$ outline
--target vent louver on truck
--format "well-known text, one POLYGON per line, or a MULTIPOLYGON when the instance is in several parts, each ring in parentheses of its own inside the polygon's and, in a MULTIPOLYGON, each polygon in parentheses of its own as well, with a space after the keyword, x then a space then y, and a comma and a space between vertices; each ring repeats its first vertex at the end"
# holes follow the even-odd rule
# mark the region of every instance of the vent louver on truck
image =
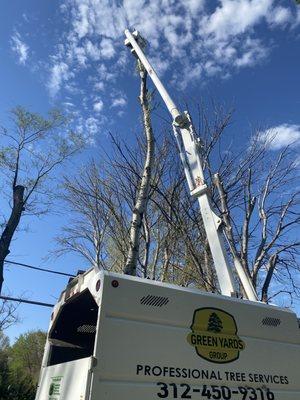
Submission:
POLYGON ((266 317, 262 320, 262 324, 264 325, 273 326, 271 327, 276 327, 280 325, 281 324, 281 320, 277 318, 270 317, 266 317))
POLYGON ((148 295, 141 298, 140 303, 143 305, 157 307, 161 307, 165 305, 169 302, 169 299, 166 297, 152 295, 148 295))
POLYGON ((77 332, 82 333, 95 333, 96 331, 96 326, 94 325, 90 325, 84 324, 86 325, 82 325, 77 328, 77 332))

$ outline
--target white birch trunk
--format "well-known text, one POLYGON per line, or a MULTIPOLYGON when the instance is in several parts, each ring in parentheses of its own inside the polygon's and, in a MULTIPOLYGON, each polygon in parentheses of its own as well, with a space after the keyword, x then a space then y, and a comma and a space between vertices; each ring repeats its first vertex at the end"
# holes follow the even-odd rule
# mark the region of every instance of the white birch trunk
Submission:
POLYGON ((151 121, 151 112, 149 103, 147 97, 147 73, 139 61, 138 64, 141 80, 140 102, 142 107, 144 131, 146 136, 147 149, 141 182, 137 195, 135 206, 133 212, 130 230, 129 249, 126 262, 124 269, 124 273, 130 275, 136 275, 138 257, 140 240, 140 233, 144 214, 146 210, 149 197, 151 175, 154 158, 154 139, 151 121))

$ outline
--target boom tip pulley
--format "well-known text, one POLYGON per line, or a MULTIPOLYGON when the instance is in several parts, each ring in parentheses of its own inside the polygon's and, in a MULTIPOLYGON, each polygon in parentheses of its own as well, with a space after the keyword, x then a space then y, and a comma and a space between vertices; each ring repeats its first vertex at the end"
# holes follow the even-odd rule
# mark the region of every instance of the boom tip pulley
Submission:
MULTIPOLYGON (((141 49, 145 49, 145 48, 147 44, 146 40, 143 38, 137 30, 134 30, 131 34, 134 38, 137 43, 141 49)), ((127 46, 130 50, 133 55, 137 58, 139 58, 135 50, 132 45, 132 44, 128 38, 128 34, 130 34, 130 32, 127 28, 125 31, 126 38, 127 37, 124 42, 125 46, 127 46)))

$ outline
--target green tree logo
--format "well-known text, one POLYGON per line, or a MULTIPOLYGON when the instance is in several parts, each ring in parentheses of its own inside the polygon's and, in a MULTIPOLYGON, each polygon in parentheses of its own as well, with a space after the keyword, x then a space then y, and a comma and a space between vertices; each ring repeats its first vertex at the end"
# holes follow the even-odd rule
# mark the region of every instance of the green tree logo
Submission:
POLYGON ((217 333, 219 333, 221 332, 223 328, 221 319, 218 316, 214 311, 209 317, 208 326, 207 330, 210 331, 217 333))
POLYGON ((53 384, 55 383, 51 383, 49 390, 49 395, 51 396, 53 394, 55 385, 53 384))

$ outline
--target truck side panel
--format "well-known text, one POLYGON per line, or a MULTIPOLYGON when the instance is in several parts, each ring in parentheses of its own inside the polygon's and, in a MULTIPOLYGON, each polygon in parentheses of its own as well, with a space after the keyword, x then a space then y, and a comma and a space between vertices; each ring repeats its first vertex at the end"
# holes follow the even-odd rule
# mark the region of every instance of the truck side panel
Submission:
POLYGON ((96 354, 98 365, 93 371, 93 381, 91 395, 91 400, 115 400, 119 399, 142 400, 168 398, 222 399, 295 400, 300 398, 300 390, 298 365, 300 353, 299 329, 295 314, 275 307, 193 291, 183 290, 135 280, 117 278, 112 275, 105 275, 96 354), (112 286, 112 280, 118 280, 118 285, 112 286))

